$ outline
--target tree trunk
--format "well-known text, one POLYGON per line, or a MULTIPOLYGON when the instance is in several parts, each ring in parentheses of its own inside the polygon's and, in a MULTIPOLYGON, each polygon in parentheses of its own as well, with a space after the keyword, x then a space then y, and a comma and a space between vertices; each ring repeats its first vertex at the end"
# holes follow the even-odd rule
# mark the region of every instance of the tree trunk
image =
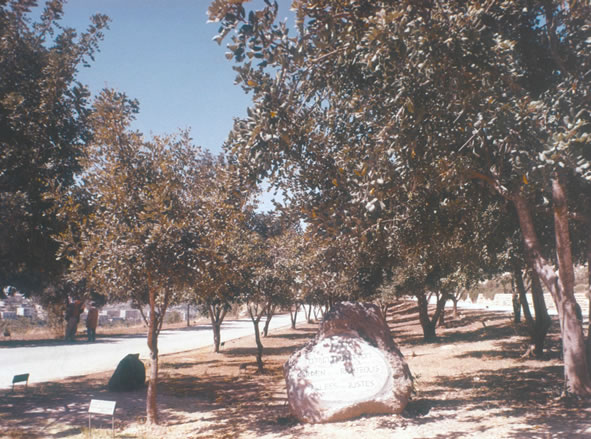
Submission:
POLYGON ((577 318, 573 287, 574 281, 572 261, 568 231, 568 224, 565 192, 556 177, 552 183, 555 218, 555 229, 556 249, 559 266, 559 277, 543 256, 527 201, 519 194, 513 196, 512 200, 516 208, 526 251, 534 269, 543 283, 553 296, 560 320, 565 374, 565 391, 580 396, 587 396, 591 394, 591 384, 585 351, 585 344, 581 324, 577 318))
POLYGON ((392 304, 387 301, 379 301, 379 305, 380 311, 381 311, 384 318, 385 319, 387 319, 388 313, 391 306, 391 305, 392 304))
MULTIPOLYGON (((441 306, 441 311, 440 316, 438 320, 438 325, 441 326, 445 325, 445 306, 448 299, 448 296, 445 294, 443 294, 442 297, 443 302, 441 306)), ((438 297, 438 301, 439 303, 439 299, 438 297)))
POLYGON ((147 424, 158 424, 157 395, 158 373, 158 326, 157 317, 155 310, 155 291, 150 287, 149 296, 149 305, 150 309, 148 333, 148 345, 150 352, 150 370, 146 402, 147 420, 147 424))
POLYGON ((523 309, 533 349, 531 350, 536 358, 541 358, 543 355, 544 344, 547 333, 551 323, 551 320, 548 314, 546 305, 544 300, 542 286, 538 277, 535 271, 530 270, 531 285, 532 293, 532 301, 534 305, 535 319, 531 314, 526 295, 526 290, 521 273, 521 268, 515 264, 513 274, 523 309))
POLYGON ((158 374, 158 348, 154 350, 150 350, 150 371, 147 395, 147 420, 148 424, 158 424, 157 396, 158 374))
POLYGON ((521 322, 521 306, 522 306, 520 301, 519 294, 515 292, 513 292, 512 297, 512 302, 514 318, 514 323, 518 324, 519 323, 521 322))
POLYGON ((532 287, 532 297, 535 315, 535 324, 533 330, 532 340, 534 344, 534 354, 537 358, 541 358, 543 356, 543 352, 545 339, 551 324, 551 320, 548 314, 541 282, 536 272, 531 269, 532 287))
POLYGON ((312 318, 311 320, 312 312, 312 304, 310 303, 308 303, 308 308, 307 312, 306 309, 305 305, 302 305, 304 309, 304 313, 306 318, 307 323, 312 323, 312 318))
POLYGON ((587 243, 587 252, 588 278, 588 330, 586 342, 586 351, 587 359, 589 367, 589 372, 591 375, 591 225, 589 216, 587 216, 588 221, 587 224, 590 234, 588 234, 587 243))
POLYGON ((582 330, 582 323, 577 316, 577 305, 574 295, 574 288, 575 280, 568 221, 568 209, 566 195, 560 175, 555 175, 552 181, 552 193, 554 205, 554 216, 557 258, 559 271, 558 286, 559 300, 556 305, 559 310, 559 316, 563 314, 564 318, 560 325, 564 327, 563 345, 565 366, 566 389, 577 395, 591 395, 591 383, 587 361, 585 341, 582 330), (567 351, 570 358, 567 363, 567 351))
POLYGON ((253 322, 255 334, 255 339, 257 350, 256 354, 257 370, 258 373, 264 373, 264 367, 262 359, 263 355, 263 347, 260 336, 259 325, 260 317, 253 319, 253 322))
POLYGON ((264 373, 264 367, 262 359, 263 353, 263 345, 261 341, 260 334, 259 323, 263 314, 261 311, 260 316, 258 309, 253 310, 253 307, 249 305, 248 308, 249 314, 253 323, 255 335, 255 341, 257 349, 256 354, 257 369, 257 373, 264 373))
POLYGON ((291 327, 292 329, 296 329, 296 324, 298 311, 300 307, 300 304, 296 303, 295 306, 295 307, 292 311, 292 307, 290 307, 290 313, 291 327))
POLYGON ((316 321, 320 320, 318 318, 318 306, 315 306, 313 309, 314 320, 315 319, 316 321))
POLYGON ((190 305, 191 304, 187 303, 187 314, 186 318, 187 322, 187 327, 190 327, 190 305))
POLYGON ((437 300, 436 309, 433 318, 433 323, 436 325, 438 321, 443 321, 443 315, 445 311, 445 306, 449 296, 450 295, 445 292, 440 292, 437 296, 437 300))
POLYGON ((213 332, 213 353, 220 353, 221 337, 221 325, 225 317, 227 310, 225 306, 221 305, 210 304, 208 307, 208 314, 209 314, 213 332))
POLYGON ((212 323, 213 335, 214 343, 213 348, 213 352, 215 353, 219 353, 220 351, 221 339, 221 324, 216 322, 217 323, 212 323))
POLYGON ((264 325, 263 332, 264 337, 267 337, 268 335, 269 326, 272 318, 274 316, 275 306, 268 306, 267 309, 266 316, 266 320, 264 325))
POLYGON ((424 292, 422 292, 417 294, 419 313, 419 317, 422 328, 425 341, 431 341, 436 338, 436 325, 439 319, 445 303, 444 294, 438 297, 435 314, 432 318, 429 317, 428 308, 428 300, 424 292))
MULTIPOLYGON (((521 296, 520 290, 516 287, 516 276, 515 271, 517 268, 515 262, 513 265, 513 272, 511 278, 512 298, 512 302, 514 314, 514 323, 519 324, 521 321, 521 313, 522 303, 520 298, 521 296)), ((519 272, 519 276, 521 277, 521 272, 519 272)))
POLYGON ((524 316, 527 324, 528 328, 533 328, 534 324, 532 315, 527 300, 527 293, 523 279, 521 268, 516 264, 514 264, 513 269, 513 277, 519 297, 520 306, 522 307, 524 316))

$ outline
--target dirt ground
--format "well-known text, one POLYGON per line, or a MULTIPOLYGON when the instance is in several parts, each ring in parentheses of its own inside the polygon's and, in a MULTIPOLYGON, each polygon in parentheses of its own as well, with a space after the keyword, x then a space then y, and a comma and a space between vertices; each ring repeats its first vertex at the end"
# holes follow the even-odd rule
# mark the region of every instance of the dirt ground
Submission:
MULTIPOLYGON (((281 367, 290 354, 316 334, 316 324, 298 325, 297 330, 281 329, 264 338, 266 374, 256 374, 253 336, 225 342, 220 355, 202 349, 161 357, 158 401, 161 425, 153 428, 145 425, 145 390, 128 393, 112 393, 105 389, 110 373, 102 373, 34 386, 25 391, 21 387, 13 393, 0 394, 0 436, 8 438, 89 438, 87 409, 90 399, 117 400, 115 431, 116 438, 245 438, 356 438, 591 438, 591 402, 561 398, 563 380, 557 321, 553 326, 545 360, 526 359, 521 357, 528 345, 525 327, 513 325, 508 314, 479 311, 464 311, 457 320, 449 317, 446 327, 438 328, 438 341, 430 343, 423 342, 415 305, 411 302, 401 302, 392 309, 388 316, 393 336, 405 356, 416 379, 416 394, 401 416, 368 416, 344 422, 327 424, 301 424, 289 414, 281 367)), ((92 438, 111 438, 110 418, 94 416, 92 438)))

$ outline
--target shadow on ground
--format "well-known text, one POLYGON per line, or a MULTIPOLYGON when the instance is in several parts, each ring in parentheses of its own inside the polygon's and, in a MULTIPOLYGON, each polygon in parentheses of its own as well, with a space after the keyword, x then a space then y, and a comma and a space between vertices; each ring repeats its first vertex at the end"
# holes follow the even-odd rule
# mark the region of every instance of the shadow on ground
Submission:
MULTIPOLYGON (((429 429, 427 437, 441 439, 487 436, 495 437, 490 422, 482 422, 484 417, 499 417, 500 422, 515 424, 510 437, 556 437, 583 438, 591 432, 591 407, 589 402, 561 399, 563 367, 559 360, 560 343, 556 321, 548 338, 549 355, 543 360, 521 358, 528 345, 527 332, 523 326, 513 324, 508 315, 485 311, 464 311, 456 318, 447 315, 447 327, 437 328, 438 337, 435 341, 425 342, 419 325, 416 304, 403 301, 389 311, 388 319, 395 341, 405 353, 413 353, 409 360, 422 374, 417 373, 418 391, 401 416, 366 417, 348 422, 342 428, 381 429, 395 435, 408 427, 429 429), (458 426, 454 431, 440 429, 452 418, 458 426)), ((290 415, 287 405, 282 367, 288 355, 314 337, 317 325, 304 325, 298 330, 281 330, 261 339, 264 345, 265 374, 256 374, 254 340, 227 341, 219 355, 204 349, 161 357, 160 381, 158 398, 162 424, 181 432, 174 437, 218 438, 259 437, 272 433, 274 437, 299 438, 323 437, 322 426, 301 425, 290 415)), ((23 433, 19 438, 76 437, 86 424, 89 399, 117 400, 116 426, 140 425, 145 415, 145 390, 129 393, 113 393, 106 390, 107 374, 97 375, 32 387, 28 392, 21 391, 0 396, 0 426, 23 433)), ((123 431, 120 437, 143 437, 123 431)))

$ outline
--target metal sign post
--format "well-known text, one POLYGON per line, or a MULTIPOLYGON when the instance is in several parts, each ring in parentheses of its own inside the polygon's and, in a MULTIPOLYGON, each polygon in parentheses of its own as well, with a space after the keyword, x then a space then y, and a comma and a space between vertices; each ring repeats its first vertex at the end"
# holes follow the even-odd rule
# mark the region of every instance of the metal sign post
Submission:
POLYGON ((107 415, 112 416, 112 434, 114 438, 114 414, 116 407, 116 401, 98 400, 90 400, 90 403, 88 412, 89 414, 89 432, 92 436, 91 429, 91 422, 92 414, 107 415))
POLYGON ((29 373, 24 373, 26 374, 22 374, 16 375, 14 376, 12 382, 12 392, 14 392, 14 387, 15 383, 25 382, 25 390, 28 387, 29 373))

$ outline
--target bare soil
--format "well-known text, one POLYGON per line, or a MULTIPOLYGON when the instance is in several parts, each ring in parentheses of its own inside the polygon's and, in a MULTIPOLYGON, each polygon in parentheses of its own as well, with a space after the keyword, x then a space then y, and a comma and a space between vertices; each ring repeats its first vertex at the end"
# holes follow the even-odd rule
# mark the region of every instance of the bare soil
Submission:
MULTIPOLYGON (((145 425, 145 390, 127 393, 112 393, 105 389, 110 373, 102 373, 34 386, 25 391, 21 387, 13 393, 0 395, 0 436, 10 438, 89 438, 87 409, 90 399, 117 400, 115 432, 117 438, 245 438, 409 438, 591 438, 591 402, 561 397, 563 382, 557 321, 553 325, 544 360, 521 358, 529 344, 524 326, 513 324, 508 314, 480 311, 464 311, 456 320, 449 316, 447 326, 438 328, 438 340, 427 343, 423 341, 415 303, 402 301, 392 309, 388 317, 394 339, 400 347, 416 380, 416 393, 401 416, 368 416, 344 422, 327 424, 301 424, 289 414, 281 367, 290 354, 314 336, 317 326, 313 324, 299 324, 297 330, 281 329, 264 338, 266 374, 256 374, 254 337, 246 337, 225 343, 219 355, 203 349, 161 357, 158 401, 161 426, 145 425)), ((92 438, 111 438, 110 418, 94 416, 92 438)))

